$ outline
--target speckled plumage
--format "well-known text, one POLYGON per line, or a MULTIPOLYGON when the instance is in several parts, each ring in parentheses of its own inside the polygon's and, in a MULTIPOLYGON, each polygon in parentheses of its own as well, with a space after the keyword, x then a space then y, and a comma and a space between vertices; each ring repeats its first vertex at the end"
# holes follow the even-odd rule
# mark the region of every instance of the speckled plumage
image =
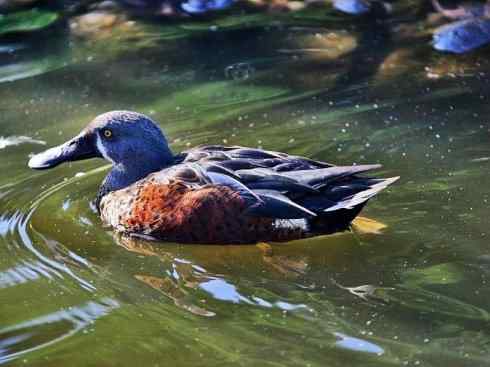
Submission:
POLYGON ((281 226, 272 218, 264 218, 246 215, 250 202, 228 186, 208 184, 204 177, 197 177, 193 167, 176 169, 170 169, 155 173, 125 189, 109 193, 101 200, 100 209, 102 221, 121 232, 136 233, 164 240, 188 243, 252 243, 265 240, 278 241, 290 240, 303 237, 303 230, 299 228, 281 226))

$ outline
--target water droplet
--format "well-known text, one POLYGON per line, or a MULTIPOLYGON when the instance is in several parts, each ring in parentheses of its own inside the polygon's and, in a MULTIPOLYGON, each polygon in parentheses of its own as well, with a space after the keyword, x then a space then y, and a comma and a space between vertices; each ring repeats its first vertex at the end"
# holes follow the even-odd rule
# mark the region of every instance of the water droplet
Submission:
POLYGON ((250 78, 255 72, 255 68, 251 65, 248 63, 236 63, 238 64, 233 64, 226 67, 224 71, 225 77, 229 79, 238 80, 246 80, 250 78))

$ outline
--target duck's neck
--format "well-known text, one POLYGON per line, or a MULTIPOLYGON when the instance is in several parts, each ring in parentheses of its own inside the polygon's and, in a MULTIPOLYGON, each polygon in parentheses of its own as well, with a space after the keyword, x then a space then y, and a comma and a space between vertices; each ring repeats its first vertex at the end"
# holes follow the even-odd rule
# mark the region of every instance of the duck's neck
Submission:
POLYGON ((174 164, 175 159, 171 152, 169 155, 154 157, 135 157, 129 162, 121 162, 113 165, 110 171, 107 175, 99 188, 96 200, 96 205, 98 209, 100 202, 104 196, 110 192, 119 190, 127 187, 139 180, 147 176, 151 173, 161 170, 174 164))

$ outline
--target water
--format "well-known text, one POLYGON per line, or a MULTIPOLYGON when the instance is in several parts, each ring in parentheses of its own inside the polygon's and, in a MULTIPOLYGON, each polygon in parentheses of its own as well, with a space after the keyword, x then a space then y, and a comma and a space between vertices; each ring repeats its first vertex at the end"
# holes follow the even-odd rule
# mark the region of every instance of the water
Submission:
MULTIPOLYGON (((64 27, 34 37, 8 40, 9 55, 0 68, 0 298, 0 364, 39 366, 79 365, 84 366, 209 366, 234 365, 283 366, 490 366, 489 287, 490 268, 488 203, 490 182, 488 50, 458 57, 431 52, 424 29, 392 35, 385 26, 371 25, 333 14, 303 13, 275 16, 273 24, 266 14, 237 15, 215 20, 167 24, 118 21, 103 33, 64 27), (239 246, 206 246, 150 243, 124 239, 103 228, 91 203, 108 166, 101 160, 78 162, 43 172, 30 171, 26 165, 29 155, 71 138, 97 114, 114 109, 133 109, 154 117, 165 131, 175 152, 199 144, 238 144, 298 154, 341 164, 383 162, 382 176, 402 176, 400 183, 370 202, 363 215, 388 225, 381 235, 351 232, 279 245, 239 246)), ((389 27, 408 27, 399 19, 389 27)))

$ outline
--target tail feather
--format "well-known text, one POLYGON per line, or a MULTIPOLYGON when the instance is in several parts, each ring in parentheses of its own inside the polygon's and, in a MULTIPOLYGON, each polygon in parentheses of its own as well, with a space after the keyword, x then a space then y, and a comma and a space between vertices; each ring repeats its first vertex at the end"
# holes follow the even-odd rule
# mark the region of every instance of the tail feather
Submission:
POLYGON ((380 168, 382 166, 378 164, 374 164, 370 165, 337 166, 312 170, 302 170, 286 172, 281 172, 282 175, 296 180, 301 183, 313 186, 316 185, 324 185, 325 183, 340 179, 347 176, 352 176, 361 173, 380 168))
POLYGON ((341 209, 352 209, 368 200, 384 189, 388 186, 397 181, 400 177, 392 177, 380 182, 373 185, 368 189, 357 193, 349 197, 347 197, 343 200, 332 206, 325 209, 324 208, 324 212, 328 212, 335 211, 341 209))
POLYGON ((332 205, 325 208, 320 212, 317 211, 317 216, 308 221, 312 231, 324 233, 331 233, 348 229, 351 223, 359 214, 368 200, 384 189, 388 186, 397 181, 400 177, 392 177, 375 183, 367 189, 346 197, 332 205))

